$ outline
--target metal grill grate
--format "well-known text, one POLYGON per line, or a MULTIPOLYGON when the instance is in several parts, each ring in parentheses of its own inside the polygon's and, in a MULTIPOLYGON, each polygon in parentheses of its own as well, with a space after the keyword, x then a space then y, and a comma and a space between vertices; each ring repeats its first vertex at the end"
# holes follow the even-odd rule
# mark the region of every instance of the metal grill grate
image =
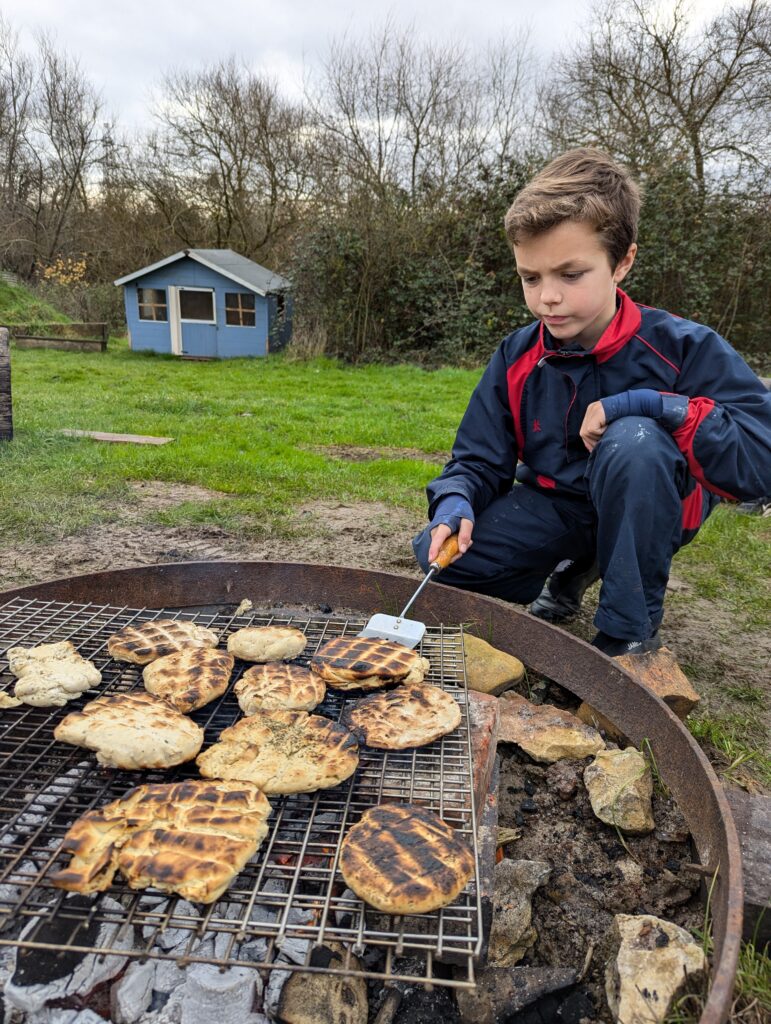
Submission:
MULTIPOLYGON (((63 709, 23 707, 3 710, 0 725, 0 945, 93 952, 273 969, 356 974, 372 978, 400 978, 460 987, 474 986, 474 963, 483 943, 480 899, 474 882, 449 906, 430 914, 396 917, 377 913, 347 892, 337 865, 343 835, 367 808, 382 801, 416 802, 430 808, 458 829, 474 851, 479 876, 471 765, 472 761, 461 629, 428 629, 420 650, 431 662, 429 680, 451 692, 462 708, 462 724, 450 735, 422 748, 388 753, 361 747, 359 767, 352 778, 332 789, 286 797, 271 797, 270 831, 260 850, 219 901, 209 906, 190 904, 178 897, 131 891, 118 874, 108 892, 95 897, 74 896, 52 886, 47 875, 61 864, 56 852, 66 831, 79 815, 123 795, 131 786, 196 777, 194 762, 176 769, 136 772, 100 769, 91 753, 53 740, 53 728, 65 714, 98 694, 92 689, 63 709), (320 966, 313 948, 329 940, 348 944, 342 967, 320 966), (453 978, 436 976, 434 961, 454 963, 453 978), (412 969, 402 974, 398 961, 409 956, 412 969), (275 962, 282 949, 295 962, 275 962), (242 956, 243 945, 252 943, 250 958, 242 956), (415 962, 425 964, 424 974, 416 973, 415 962), (351 952, 363 957, 362 962, 351 961, 351 952)), ((305 631, 309 642, 299 660, 306 664, 319 645, 335 636, 358 633, 364 621, 256 611, 240 616, 223 609, 175 612, 16 599, 0 608, 0 690, 13 690, 5 653, 11 646, 68 640, 102 671, 101 694, 142 688, 141 668, 114 661, 107 653, 107 638, 122 626, 170 616, 194 621, 218 631, 223 640, 234 629, 249 625, 290 624, 305 631)), ((231 686, 226 694, 190 716, 205 729, 205 747, 241 715, 231 686)), ((338 720, 345 699, 330 692, 316 712, 338 720)), ((234 680, 248 667, 237 661, 234 680)))

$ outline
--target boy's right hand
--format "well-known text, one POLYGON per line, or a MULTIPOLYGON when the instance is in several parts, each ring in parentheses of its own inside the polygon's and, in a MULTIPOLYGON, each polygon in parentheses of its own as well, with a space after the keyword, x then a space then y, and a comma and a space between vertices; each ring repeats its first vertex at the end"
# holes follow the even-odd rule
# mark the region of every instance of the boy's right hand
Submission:
MULTIPOLYGON (((428 556, 429 565, 436 558, 443 543, 454 532, 448 525, 440 524, 431 531, 431 543, 428 556)), ((471 519, 462 518, 458 532, 459 553, 451 560, 450 564, 458 560, 466 552, 473 542, 471 538, 474 524, 471 519)))

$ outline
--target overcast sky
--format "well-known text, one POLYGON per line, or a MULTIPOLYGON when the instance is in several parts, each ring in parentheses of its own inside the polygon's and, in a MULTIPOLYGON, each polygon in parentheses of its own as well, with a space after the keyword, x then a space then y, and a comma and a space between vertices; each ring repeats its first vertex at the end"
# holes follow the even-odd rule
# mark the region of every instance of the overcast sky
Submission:
MULTIPOLYGON (((170 67, 191 68, 234 54, 246 60, 253 68, 274 75, 287 93, 301 94, 303 68, 319 64, 331 39, 346 32, 360 38, 382 23, 389 11, 396 25, 411 26, 425 39, 454 38, 480 48, 502 36, 528 26, 532 45, 543 59, 576 39, 591 7, 591 0, 395 0, 389 4, 345 0, 105 0, 0 0, 0 12, 28 45, 38 28, 51 32, 81 64, 103 96, 107 109, 129 130, 142 124, 152 88, 170 67)), ((695 21, 707 19, 724 5, 722 0, 692 0, 695 21)))

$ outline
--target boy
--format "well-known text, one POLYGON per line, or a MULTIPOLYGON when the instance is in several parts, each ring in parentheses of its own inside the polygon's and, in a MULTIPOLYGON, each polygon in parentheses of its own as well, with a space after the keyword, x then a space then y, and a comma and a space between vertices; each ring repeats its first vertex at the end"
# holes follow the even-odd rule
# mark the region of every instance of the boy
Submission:
POLYGON ((458 431, 450 462, 428 488, 430 525, 413 543, 424 572, 448 534, 459 530, 460 556, 442 573, 442 582, 527 605, 534 615, 562 622, 578 610, 584 590, 599 575, 602 580, 593 644, 610 657, 658 650, 664 598, 672 555, 693 538, 720 498, 747 500, 771 493, 771 395, 728 343, 707 327, 634 303, 619 287, 635 260, 640 191, 627 172, 601 151, 582 147, 556 158, 519 193, 504 220, 528 308, 537 320, 507 337, 493 356, 470 401, 458 431))

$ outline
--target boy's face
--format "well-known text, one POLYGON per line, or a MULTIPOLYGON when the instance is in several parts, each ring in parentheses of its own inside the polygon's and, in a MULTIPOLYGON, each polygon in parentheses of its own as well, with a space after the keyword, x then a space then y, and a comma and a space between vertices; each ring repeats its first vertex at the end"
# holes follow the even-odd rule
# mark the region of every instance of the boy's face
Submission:
POLYGON ((586 349, 592 349, 616 313, 616 286, 627 274, 633 263, 637 248, 634 244, 615 269, 611 267, 609 257, 594 226, 569 219, 540 234, 524 239, 514 246, 517 271, 522 280, 525 300, 530 311, 545 324, 553 338, 561 345, 577 340, 586 349))

